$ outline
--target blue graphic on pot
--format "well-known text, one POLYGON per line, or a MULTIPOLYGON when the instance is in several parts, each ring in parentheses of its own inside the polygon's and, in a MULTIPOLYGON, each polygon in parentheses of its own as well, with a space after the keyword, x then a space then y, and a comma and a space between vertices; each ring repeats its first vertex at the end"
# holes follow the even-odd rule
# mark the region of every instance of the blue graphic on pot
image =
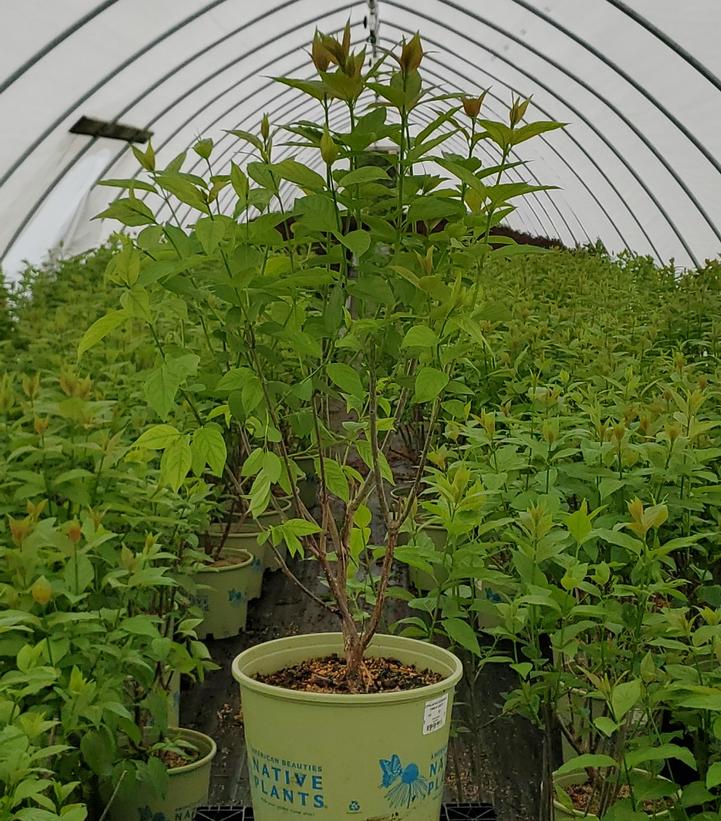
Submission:
POLYGON ((244 595, 243 591, 238 591, 233 588, 228 593, 228 599, 229 603, 233 606, 238 606, 243 603, 244 595))
POLYGON ((393 754, 390 759, 381 759, 379 763, 382 771, 382 780, 381 787, 387 789, 386 798, 392 808, 409 808, 416 800, 426 798, 429 793, 429 782, 421 773, 417 764, 412 762, 404 766, 398 754, 393 754))

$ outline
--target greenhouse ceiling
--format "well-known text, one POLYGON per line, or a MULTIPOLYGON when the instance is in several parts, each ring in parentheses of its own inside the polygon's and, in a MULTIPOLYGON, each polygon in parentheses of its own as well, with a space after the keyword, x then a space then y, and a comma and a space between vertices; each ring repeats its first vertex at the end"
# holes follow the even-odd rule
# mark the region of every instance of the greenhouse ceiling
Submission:
POLYGON ((38 261, 59 244, 70 253, 98 244, 111 230, 110 224, 89 221, 116 193, 96 185, 102 177, 130 177, 138 170, 127 139, 149 131, 161 164, 207 135, 217 143, 216 162, 243 161, 242 147, 225 132, 232 128, 256 129, 265 111, 278 123, 292 117, 319 118, 322 108, 302 101, 301 93, 272 83, 276 75, 309 76, 312 67, 304 54, 316 28, 337 33, 349 17, 355 42, 370 41, 378 54, 419 29, 426 47, 425 78, 446 91, 490 88, 486 104, 499 117, 515 95, 534 95, 529 117, 568 122, 568 127, 519 148, 516 159, 527 160, 534 178, 561 190, 538 193, 508 219, 514 229, 559 238, 569 246, 601 240, 611 251, 629 250, 688 267, 721 253, 721 53, 716 45, 721 23, 719 0, 632 0, 288 0, 151 0, 67 0, 16 4, 4 12, 3 29, 12 32, 0 55, 0 116, 4 127, 0 151, 0 179, 4 208, 0 239, 3 268, 12 276, 25 260, 38 261))

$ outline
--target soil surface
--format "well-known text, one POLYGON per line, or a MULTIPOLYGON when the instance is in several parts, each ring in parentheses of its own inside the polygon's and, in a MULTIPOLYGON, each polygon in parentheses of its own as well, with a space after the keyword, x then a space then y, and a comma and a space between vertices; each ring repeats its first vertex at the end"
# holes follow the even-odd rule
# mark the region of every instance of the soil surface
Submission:
MULTIPOLYGON (((599 791, 589 783, 565 786, 565 790, 568 794, 575 808, 582 812, 598 813, 599 807, 599 791)), ((643 801, 640 806, 647 813, 656 813, 673 806, 673 801, 661 799, 643 801)), ((616 795, 617 801, 631 796, 628 785, 621 785, 616 795)))
MULTIPOLYGON (((358 693, 359 689, 347 677, 346 661, 336 654, 325 658, 313 659, 266 676, 256 676, 257 680, 270 685, 282 687, 298 691, 338 694, 358 693)), ((403 665, 399 660, 391 659, 372 658, 365 661, 364 685, 360 691, 364 693, 379 693, 396 692, 415 689, 437 683, 442 680, 442 676, 429 670, 421 671, 414 666, 403 665)))
POLYGON ((206 567, 215 568, 235 566, 245 564, 249 561, 247 558, 240 559, 236 558, 225 557, 221 557, 206 565, 206 567))
POLYGON ((167 767, 171 769, 181 767, 197 761, 200 757, 199 753, 190 751, 186 754, 181 754, 173 750, 165 749, 157 751, 156 755, 163 763, 167 767))

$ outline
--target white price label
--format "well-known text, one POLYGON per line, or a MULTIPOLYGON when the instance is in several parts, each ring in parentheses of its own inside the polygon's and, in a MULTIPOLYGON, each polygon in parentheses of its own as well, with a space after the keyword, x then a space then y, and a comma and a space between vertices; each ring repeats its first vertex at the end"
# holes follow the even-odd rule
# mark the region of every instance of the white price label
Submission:
POLYGON ((424 711, 423 734, 428 735, 444 727, 446 723, 449 699, 449 695, 447 694, 426 702, 424 711))

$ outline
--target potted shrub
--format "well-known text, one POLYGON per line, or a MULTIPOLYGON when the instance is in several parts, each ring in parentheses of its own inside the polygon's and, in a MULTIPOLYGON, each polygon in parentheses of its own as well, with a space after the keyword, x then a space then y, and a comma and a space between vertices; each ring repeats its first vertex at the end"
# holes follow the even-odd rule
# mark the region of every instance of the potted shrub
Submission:
MULTIPOLYGON (((515 100, 507 123, 481 118, 482 96, 459 100, 424 87, 419 69, 424 54, 418 34, 365 72, 365 54, 351 52, 349 26, 340 40, 317 34, 312 49, 316 80, 280 79, 319 102, 323 125, 300 122, 285 127, 295 144, 320 154, 322 174, 297 159, 275 159, 276 135, 265 117, 259 133, 233 132, 252 146, 258 157, 243 170, 233 164, 228 175, 213 167, 213 142, 203 139, 193 147, 206 176, 184 170, 183 156, 160 170, 151 146, 134 152, 148 175, 148 203, 137 198, 131 181, 109 181, 131 191, 99 216, 146 228, 125 249, 135 277, 122 287, 140 297, 158 352, 159 369, 190 362, 187 342, 157 334, 155 326, 179 295, 182 314, 198 321, 191 363, 168 388, 169 407, 192 409, 161 448, 164 460, 188 469, 208 462, 219 419, 241 426, 251 445, 241 471, 245 484, 226 476, 255 519, 268 507, 276 485, 292 498, 292 516, 268 529, 268 543, 316 562, 330 602, 307 592, 339 616, 340 633, 282 639, 253 648, 237 658, 232 669, 241 687, 255 814, 262 821, 283 817, 291 804, 307 815, 354 812, 380 816, 409 811, 417 821, 436 821, 440 810, 453 689, 461 674, 460 661, 448 651, 410 638, 381 635, 400 531, 416 504, 432 443, 449 397, 465 393, 462 365, 484 345, 477 317, 483 303, 480 281, 485 261, 527 251, 513 242, 491 246, 490 229, 514 208, 511 201, 538 188, 504 180, 512 146, 559 126, 555 123, 522 123, 529 101, 515 100), (399 422, 410 407, 425 417, 422 445, 408 494, 397 512, 389 501, 388 484, 394 481, 387 457, 399 422), (300 496, 297 466, 284 421, 300 400, 310 420, 319 507, 312 513, 300 496), (397 147, 393 172, 359 163, 360 156, 386 138, 397 147), (159 208, 174 197, 199 214, 193 230, 160 218, 159 208), (480 140, 493 144, 500 163, 484 168, 477 157, 480 140), (348 131, 331 131, 329 112, 342 107, 352 123, 348 131), (416 108, 441 105, 420 130, 413 125, 416 108), (440 149, 453 135, 464 140, 464 154, 441 153, 440 149), (278 379, 283 359, 299 363, 290 382, 278 379), (369 537, 374 516, 383 532, 383 544, 374 548, 369 537), (218 204, 228 191, 233 200, 231 217, 218 204), (286 183, 303 192, 288 205, 286 183), (441 174, 420 172, 433 163, 441 174), (178 288, 180 276, 192 287, 178 288)), ((86 333, 92 344, 104 336, 109 322, 102 320, 86 333)), ((132 318, 135 301, 127 297, 118 323, 132 318)), ((145 434, 161 436, 166 422, 145 434)), ((282 571, 301 585, 285 562, 282 571)))
MULTIPOLYGON (((188 729, 171 728, 153 738, 149 730, 144 741, 145 756, 140 759, 137 748, 114 767, 106 792, 110 818, 120 821, 130 818, 142 818, 193 819, 197 808, 208 803, 212 762, 217 750, 213 739, 202 733, 188 729), (110 784, 114 785, 110 793, 110 784)), ((123 750, 119 749, 116 754, 123 755, 123 750)))

